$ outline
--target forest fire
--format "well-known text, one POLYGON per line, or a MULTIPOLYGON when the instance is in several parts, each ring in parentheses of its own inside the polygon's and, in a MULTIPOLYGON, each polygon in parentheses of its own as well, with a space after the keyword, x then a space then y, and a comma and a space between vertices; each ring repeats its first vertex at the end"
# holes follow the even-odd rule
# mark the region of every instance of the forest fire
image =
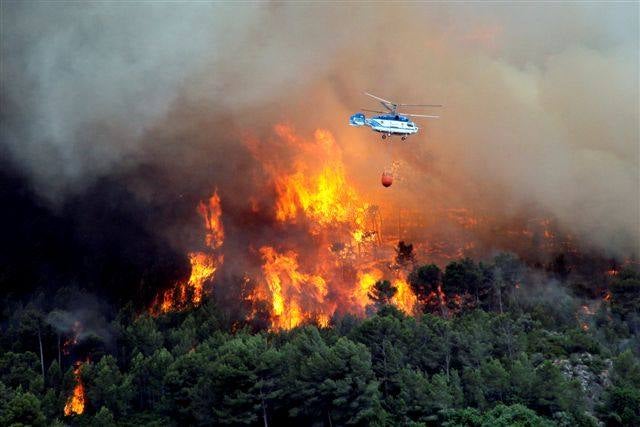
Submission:
POLYGON ((0 246, 0 426, 186 426, 509 425, 640 425, 640 167, 638 2, 563 2, 550 9, 537 2, 350 2, 337 9, 332 2, 194 2, 179 8, 171 2, 89 2, 1 1, 0 189, 2 238, 0 246))
POLYGON ((197 251, 188 253, 191 269, 189 280, 179 282, 172 288, 165 291, 157 297, 150 310, 152 314, 157 314, 182 309, 190 305, 201 303, 205 285, 208 281, 212 280, 217 270, 223 261, 223 254, 217 254, 216 250, 220 248, 224 241, 224 231, 221 219, 222 212, 220 202, 220 198, 216 189, 206 203, 201 201, 198 205, 197 211, 204 221, 206 232, 204 242, 209 252, 197 251))
MULTIPOLYGON (((246 320, 266 319, 271 330, 287 330, 306 323, 327 326, 334 315, 348 313, 364 315, 375 302, 372 296, 378 281, 388 280, 393 288, 388 302, 408 314, 413 314, 418 300, 408 281, 409 272, 415 266, 416 258, 441 265, 453 260, 480 254, 486 249, 482 242, 483 233, 490 232, 491 244, 502 238, 503 249, 522 247, 524 253, 552 253, 561 250, 577 254, 570 238, 561 235, 550 218, 522 218, 498 229, 495 219, 485 213, 466 208, 444 207, 427 212, 404 210, 389 218, 390 209, 365 200, 350 182, 339 145, 330 131, 317 129, 310 138, 300 137, 290 125, 277 124, 266 139, 244 134, 241 140, 259 165, 262 174, 254 174, 256 190, 247 197, 245 215, 270 219, 260 223, 269 237, 256 240, 251 234, 243 251, 232 254, 239 262, 225 267, 234 275, 247 277, 245 297, 250 308, 246 320), (415 251, 406 262, 398 261, 396 245, 404 236, 415 242, 415 251), (398 229, 382 228, 383 221, 398 229)), ((154 315, 174 311, 199 304, 206 293, 214 289, 214 279, 223 262, 225 231, 222 224, 224 214, 236 222, 235 212, 223 212, 217 188, 208 199, 199 203, 196 210, 204 222, 204 248, 189 252, 190 276, 155 298, 151 311, 154 315)), ((422 303, 445 316, 473 303, 466 295, 446 295, 439 285, 422 303)), ((223 197, 238 198, 233 193, 223 197)))
POLYGON ((290 251, 283 254, 277 253, 272 247, 262 247, 260 252, 264 260, 263 270, 264 278, 263 286, 259 286, 256 290, 256 297, 269 299, 272 310, 272 329, 290 329, 306 321, 315 320, 319 323, 327 324, 330 313, 324 312, 324 305, 328 290, 326 281, 319 275, 302 273, 299 269, 296 253, 290 251))
POLYGON ((597 300, 589 304, 581 304, 580 308, 576 314, 576 317, 581 329, 584 331, 589 331, 590 327, 591 318, 595 315, 596 311, 600 304, 600 301, 597 300))
MULTIPOLYGON (((364 267, 365 261, 372 262, 362 254, 362 247, 376 235, 376 231, 366 229, 370 205, 362 200, 355 189, 348 182, 340 151, 332 134, 325 130, 317 130, 311 142, 298 137, 289 125, 277 125, 274 129, 280 143, 301 153, 293 162, 288 172, 280 169, 288 169, 263 152, 255 141, 249 142, 255 156, 263 162, 265 169, 271 173, 276 197, 273 216, 284 228, 283 234, 288 235, 288 225, 305 228, 308 237, 301 244, 293 229, 291 238, 284 241, 280 246, 295 248, 283 250, 272 246, 264 246, 259 250, 262 260, 261 277, 252 296, 254 304, 265 300, 271 308, 270 319, 272 329, 289 329, 305 322, 313 322, 325 327, 336 311, 363 314, 366 306, 371 303, 367 295, 377 280, 384 276, 380 270, 364 267), (306 158, 321 159, 321 167, 314 167, 306 158), (355 270, 356 274, 345 274, 345 269, 355 270)), ((393 303, 406 310, 411 305, 412 293, 406 282, 402 282, 397 298, 393 303)))
POLYGON ((82 362, 77 362, 73 372, 74 372, 74 376, 75 384, 73 390, 73 394, 68 398, 64 408, 64 412, 65 416, 78 415, 83 414, 85 407, 85 395, 84 386, 82 382, 81 376, 81 372, 82 362))
POLYGON ((376 282, 382 280, 383 274, 380 270, 376 269, 369 271, 362 271, 358 272, 358 286, 353 290, 352 295, 354 306, 358 307, 362 310, 370 303, 369 294, 376 282))
POLYGON ((73 335, 65 340, 62 346, 62 351, 64 355, 69 355, 72 347, 78 343, 79 337, 82 331, 82 325, 79 320, 75 320, 71 327, 71 331, 73 335))
POLYGON ((392 303, 398 307, 399 309, 408 314, 412 314, 413 312, 414 306, 417 301, 416 297, 411 288, 409 284, 406 279, 401 278, 397 278, 393 283, 397 290, 396 293, 392 299, 392 303))
POLYGON ((311 231, 315 235, 321 232, 320 228, 338 224, 357 227, 361 221, 361 215, 366 205, 361 202, 354 188, 347 183, 345 168, 340 158, 340 153, 336 142, 331 133, 325 130, 316 130, 314 137, 314 145, 302 140, 294 135, 293 129, 284 125, 275 126, 275 132, 290 145, 307 145, 305 152, 314 148, 319 152, 315 155, 323 157, 327 160, 324 166, 317 171, 312 171, 310 166, 301 158, 294 161, 294 171, 290 173, 279 173, 273 177, 277 200, 274 214, 278 221, 295 223, 299 214, 303 214, 312 224, 311 231))
POLYGON ((206 246, 212 249, 218 249, 224 243, 224 229, 221 220, 222 210, 220 202, 220 199, 217 188, 209 199, 207 203, 201 201, 198 206, 197 211, 204 220, 206 232, 205 241, 206 246))
POLYGON ((275 184, 278 197, 275 215, 280 222, 295 221, 298 214, 301 210, 310 219, 314 221, 320 226, 325 226, 335 222, 347 222, 350 214, 349 208, 350 201, 354 199, 354 195, 349 189, 344 181, 344 173, 340 167, 325 167, 318 176, 308 177, 301 170, 290 176, 286 176, 277 180, 275 184))
MULTIPOLYGON (((247 297, 254 308, 249 317, 256 315, 260 307, 269 307, 268 319, 272 330, 290 329, 304 323, 312 322, 326 327, 335 312, 364 314, 366 306, 372 303, 368 296, 376 282, 386 275, 373 264, 390 265, 389 258, 371 255, 366 249, 371 245, 380 244, 379 233, 371 218, 377 214, 377 209, 366 203, 349 183, 339 148, 332 134, 325 130, 316 130, 311 141, 297 136, 292 127, 285 125, 276 125, 273 130, 278 140, 270 142, 298 155, 285 164, 258 140, 246 138, 244 142, 269 176, 275 198, 269 205, 273 206, 272 216, 278 229, 278 239, 261 246, 258 251, 260 267, 250 282, 256 284, 247 297), (311 162, 306 159, 321 160, 311 162)), ((151 311, 156 315, 199 304, 206 289, 205 284, 211 283, 223 261, 222 248, 224 233, 220 197, 217 191, 207 201, 199 203, 197 211, 204 221, 206 250, 190 252, 191 273, 189 279, 178 283, 157 298, 151 311)), ((409 285, 400 272, 395 271, 393 283, 397 290, 391 302, 405 312, 411 313, 416 299, 409 285)), ((252 215, 259 215, 262 205, 257 194, 249 200, 252 215)), ((246 257, 251 258, 254 250, 247 248, 246 257)))

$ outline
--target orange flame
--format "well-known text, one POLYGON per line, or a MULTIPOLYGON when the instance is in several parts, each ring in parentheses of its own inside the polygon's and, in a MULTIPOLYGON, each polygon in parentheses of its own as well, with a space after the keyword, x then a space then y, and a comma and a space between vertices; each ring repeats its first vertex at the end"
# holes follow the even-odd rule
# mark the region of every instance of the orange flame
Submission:
POLYGON ((579 323, 582 330, 587 332, 590 328, 589 322, 591 318, 595 315, 595 310, 600 303, 590 305, 586 304, 581 305, 580 310, 576 313, 576 317, 579 323))
MULTIPOLYGON (((275 139, 266 144, 247 136, 245 143, 254 156, 259 160, 270 179, 264 181, 274 190, 275 198, 274 203, 264 203, 259 197, 251 196, 248 201, 251 212, 257 213, 267 206, 273 206, 273 218, 281 227, 281 232, 287 234, 289 225, 294 224, 292 237, 283 249, 269 242, 260 246, 261 268, 246 299, 253 306, 249 318, 263 319, 263 312, 266 308, 271 330, 290 329, 305 323, 313 322, 322 327, 328 326, 335 312, 349 312, 362 315, 371 301, 368 296, 376 281, 384 278, 383 272, 374 266, 389 263, 372 255, 374 246, 382 244, 378 224, 378 208, 363 201, 354 187, 349 184, 340 149, 332 134, 325 130, 316 130, 311 139, 298 137, 292 127, 287 125, 274 126, 275 139), (281 148, 294 155, 283 160, 281 156, 273 155, 281 148), (302 229, 309 235, 300 239, 302 229)), ((177 283, 175 287, 158 297, 157 310, 163 312, 179 309, 200 302, 207 282, 212 279, 222 260, 221 252, 224 235, 221 219, 222 210, 219 197, 216 191, 206 202, 201 202, 196 209, 205 222, 205 244, 209 250, 190 253, 191 273, 189 280, 177 283)), ((393 280, 398 291, 391 302, 407 313, 412 313, 416 298, 404 277, 393 280)))
POLYGON ((202 298, 204 282, 213 277, 217 268, 215 259, 211 256, 202 252, 195 252, 189 254, 191 266, 191 274, 187 283, 193 290, 192 302, 196 304, 200 303, 202 298))
MULTIPOLYGON (((221 256, 217 258, 203 252, 193 252, 188 254, 191 266, 191 271, 189 279, 185 282, 179 282, 171 289, 165 291, 162 295, 162 300, 159 304, 159 311, 163 313, 182 308, 190 304, 198 305, 202 300, 205 283, 213 278, 217 269, 223 258, 221 256)), ((152 309, 153 314, 158 311, 152 309)))
POLYGON ((78 415, 84 413, 85 403, 85 397, 84 386, 81 379, 80 375, 80 371, 82 363, 78 362, 74 371, 74 376, 76 383, 73 390, 73 394, 68 398, 64 408, 64 412, 65 416, 69 416, 73 414, 77 414, 78 415))
POLYGON ((414 314, 414 307, 417 301, 417 299, 410 286, 408 282, 403 278, 398 278, 392 284, 397 288, 397 292, 392 299, 392 304, 396 306, 399 309, 407 314, 414 314))
MULTIPOLYGON (((378 268, 365 271, 359 271, 358 274, 357 286, 353 289, 352 298, 354 302, 359 308, 363 309, 372 302, 368 297, 376 283, 384 278, 384 274, 378 268)), ((406 279, 402 277, 397 277, 392 284, 397 290, 395 295, 391 298, 391 304, 407 314, 413 314, 417 299, 414 293, 406 279)))
POLYGON ((593 316, 595 313, 592 307, 589 306, 585 304, 581 306, 581 311, 584 315, 593 316))
MULTIPOLYGON (((366 220, 370 205, 362 200, 356 189, 349 184, 339 148, 332 134, 325 130, 316 130, 311 141, 298 137, 290 125, 276 125, 274 131, 279 140, 270 142, 269 149, 283 144, 289 152, 300 153, 297 157, 283 165, 266 150, 262 152, 260 143, 252 139, 246 142, 271 176, 275 192, 274 217, 279 223, 304 225, 316 246, 309 256, 300 257, 301 253, 310 254, 308 249, 277 251, 271 246, 264 246, 259 250, 263 260, 262 271, 263 279, 251 297, 253 301, 267 301, 271 309, 270 320, 272 329, 289 329, 307 322, 314 322, 326 327, 335 311, 363 314, 371 302, 368 295, 376 282, 384 277, 383 273, 369 262, 366 267, 360 250, 377 242, 378 231, 366 228, 366 220), (345 276, 344 267, 354 272, 345 276)), ((406 281, 398 280, 396 285, 398 291, 392 302, 407 313, 411 313, 415 297, 406 281)))
POLYGON ((264 261, 262 268, 267 288, 260 291, 262 296, 266 296, 270 300, 272 309, 272 329, 289 329, 297 326, 306 321, 315 320, 322 325, 327 326, 329 319, 329 314, 323 311, 325 299, 328 292, 327 285, 324 279, 318 275, 302 273, 299 269, 296 252, 290 251, 282 254, 277 252, 271 247, 266 246, 259 249, 264 261))
POLYGON ((316 176, 308 177, 301 170, 294 174, 277 180, 275 184, 278 197, 276 208, 276 218, 280 221, 295 221, 300 210, 309 218, 321 226, 325 226, 335 222, 348 222, 351 218, 350 204, 357 199, 353 190, 347 186, 344 172, 341 166, 327 166, 316 176))
POLYGON ((358 277, 357 284, 352 293, 352 297, 354 304, 358 307, 360 312, 364 312, 365 307, 371 303, 371 302, 368 296, 377 281, 382 280, 383 276, 382 271, 375 269, 365 271, 358 271, 357 275, 358 277))
MULTIPOLYGON (((283 222, 296 222, 299 214, 303 214, 313 225, 312 234, 318 234, 323 227, 339 224, 348 224, 358 228, 362 223, 362 217, 367 205, 360 200, 355 189, 348 184, 344 166, 341 160, 335 140, 330 132, 325 130, 317 130, 314 135, 314 143, 305 145, 321 149, 314 157, 324 158, 323 167, 314 174, 309 165, 302 161, 294 161, 294 172, 290 174, 278 174, 273 177, 277 196, 275 214, 277 220, 283 222)), ((285 125, 278 125, 275 132, 282 137, 288 144, 304 144, 305 142, 295 137, 292 128, 285 125)))
POLYGON ((198 205, 197 211, 204 221, 206 232, 204 242, 211 253, 199 251, 190 252, 188 255, 191 267, 190 278, 186 281, 180 281, 171 289, 164 291, 161 295, 157 296, 150 310, 152 314, 166 313, 174 310, 181 309, 189 305, 196 305, 201 302, 204 292, 204 287, 207 282, 213 279, 216 271, 223 261, 223 255, 214 254, 222 245, 224 241, 224 230, 221 219, 222 212, 220 198, 216 189, 206 203, 201 201, 198 205))
POLYGON ((197 210, 205 222, 205 228, 207 231, 205 238, 205 242, 206 246, 212 249, 217 249, 223 244, 224 238, 224 229, 221 220, 222 211, 220 201, 217 189, 209 199, 207 204, 201 201, 198 206, 197 210))

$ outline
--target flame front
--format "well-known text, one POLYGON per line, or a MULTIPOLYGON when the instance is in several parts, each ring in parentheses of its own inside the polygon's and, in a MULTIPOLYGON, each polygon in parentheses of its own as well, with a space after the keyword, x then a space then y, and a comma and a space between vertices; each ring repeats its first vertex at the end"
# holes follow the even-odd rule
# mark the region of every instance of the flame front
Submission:
POLYGON ((150 310, 152 314, 165 313, 192 305, 196 305, 201 302, 205 289, 205 284, 213 279, 216 271, 223 262, 223 255, 217 253, 224 241, 224 230, 221 219, 222 211, 219 194, 216 189, 206 203, 201 201, 198 205, 197 211, 204 221, 205 234, 204 243, 209 252, 195 251, 188 254, 191 268, 189 280, 179 282, 172 288, 165 291, 157 297, 150 310))
MULTIPOLYGON (((325 130, 316 130, 311 139, 300 138, 289 125, 278 125, 273 128, 276 139, 265 142, 247 137, 244 142, 262 166, 267 178, 264 182, 273 190, 262 195, 253 195, 246 201, 252 215, 264 215, 263 208, 270 205, 273 210, 267 214, 272 216, 277 232, 272 241, 262 242, 256 252, 251 246, 247 248, 248 257, 258 253, 260 268, 255 271, 248 299, 253 308, 247 319, 250 320, 267 307, 270 330, 290 329, 302 324, 312 322, 325 327, 336 312, 364 315, 366 307, 372 303, 368 296, 377 281, 385 278, 384 265, 389 265, 389 260, 373 254, 372 247, 381 244, 380 234, 374 225, 373 217, 378 214, 377 208, 364 201, 349 181, 340 149, 331 133, 325 130), (284 159, 278 155, 280 151, 293 154, 293 158, 284 159), (272 193, 276 199, 265 203, 264 196, 272 193)), ((221 219, 222 212, 220 198, 217 191, 207 201, 199 203, 197 210, 205 225, 205 243, 208 251, 190 252, 191 274, 188 280, 165 292, 158 306, 160 312, 167 312, 200 302, 205 292, 205 284, 211 281, 222 261, 221 253, 224 234, 221 219)), ((390 302, 407 313, 412 313, 416 298, 405 278, 406 272, 395 271, 393 283, 398 290, 390 302)))
POLYGON ((78 415, 84 413, 85 403, 85 395, 84 386, 81 379, 80 375, 81 363, 77 363, 74 373, 75 385, 73 390, 73 394, 68 398, 64 408, 64 412, 65 416, 69 416, 74 414, 78 415))
POLYGON ((352 293, 354 305, 358 307, 363 312, 366 306, 371 302, 368 295, 372 290, 376 282, 383 278, 383 272, 377 269, 365 271, 359 271, 357 284, 352 293))
POLYGON ((314 135, 315 139, 313 143, 306 142, 294 136, 291 128, 281 124, 275 128, 277 134, 291 144, 295 144, 299 148, 303 148, 308 152, 311 146, 319 151, 312 156, 322 162, 324 166, 314 173, 313 168, 306 162, 300 159, 294 162, 294 171, 289 174, 278 174, 273 177, 277 196, 275 215, 280 222, 296 222, 299 214, 303 214, 312 225, 311 232, 318 235, 327 226, 345 225, 355 227, 359 226, 361 222, 361 215, 366 206, 359 198, 354 188, 348 184, 344 166, 336 143, 331 133, 325 130, 317 130, 314 135))
MULTIPOLYGON (((553 219, 543 217, 518 218, 497 228, 491 216, 473 209, 449 206, 444 202, 438 202, 427 212, 410 204, 406 206, 381 206, 364 199, 349 178, 340 147, 330 131, 317 129, 310 138, 300 137, 290 125, 278 123, 266 137, 260 138, 250 133, 243 134, 242 142, 255 161, 255 167, 242 176, 254 180, 255 192, 244 194, 245 200, 237 200, 239 194, 221 194, 235 199, 234 207, 241 214, 233 218, 233 231, 243 235, 227 248, 234 260, 225 277, 246 277, 240 295, 249 314, 244 318, 263 326, 266 319, 272 330, 289 329, 308 322, 327 327, 333 315, 349 313, 363 316, 372 302, 370 297, 377 281, 387 279, 396 288, 390 302, 408 315, 413 314, 418 301, 407 279, 416 259, 442 265, 452 260, 474 255, 482 250, 489 230, 491 247, 500 247, 518 253, 516 245, 525 242, 522 252, 537 259, 540 252, 575 252, 572 236, 559 234, 553 219), (401 240, 415 243, 415 251, 408 256, 394 246, 401 240)), ((204 223, 203 245, 188 253, 191 268, 189 277, 156 297, 151 312, 157 314, 186 308, 201 303, 222 264, 225 236, 223 225, 221 197, 216 189, 209 198, 199 203, 196 209, 204 223)), ((421 295, 420 304, 430 311, 448 316, 473 303, 466 295, 446 294, 440 285, 427 296, 421 295)), ((619 269, 611 268, 606 274, 614 277, 619 269)), ((399 162, 393 162, 393 173, 398 172, 399 162)), ((387 191, 381 200, 389 202, 387 191)))
MULTIPOLYGON (((365 307, 371 302, 367 296, 372 287, 383 275, 379 269, 360 267, 356 252, 360 246, 374 241, 376 233, 365 228, 366 214, 370 206, 361 199, 354 187, 349 184, 339 148, 332 134, 325 130, 316 130, 313 140, 306 140, 297 136, 289 125, 277 125, 274 130, 279 139, 275 144, 284 144, 288 151, 300 154, 290 164, 280 165, 277 159, 269 158, 269 153, 260 151, 257 143, 253 142, 254 154, 263 162, 266 171, 270 173, 275 190, 274 217, 287 233, 288 225, 297 225, 291 231, 298 234, 300 226, 306 229, 309 237, 302 246, 294 250, 278 251, 271 246, 263 246, 260 250, 262 261, 262 278, 253 297, 256 301, 266 300, 271 308, 271 329, 288 329, 310 321, 325 327, 336 310, 364 314, 365 307), (344 271, 354 267, 357 271, 356 277, 345 275, 344 271)), ((299 238, 295 236, 286 245, 294 247, 299 238)))
POLYGON ((224 241, 224 230, 221 219, 222 211, 220 200, 217 189, 209 199, 208 203, 200 202, 197 209, 198 212, 204 221, 206 230, 205 241, 206 246, 212 249, 217 249, 221 247, 224 241))
POLYGON ((393 283, 394 287, 397 289, 396 293, 392 299, 392 303, 398 308, 404 312, 408 314, 413 314, 415 305, 417 301, 417 299, 408 282, 403 278, 397 278, 393 283))
MULTIPOLYGON (((272 312, 271 322, 274 329, 289 329, 307 321, 313 321, 325 326, 335 311, 364 314, 366 306, 370 304, 369 294, 376 282, 384 277, 381 270, 370 265, 372 260, 365 260, 361 253, 362 246, 379 242, 377 232, 366 228, 367 212, 371 211, 371 205, 363 201, 354 187, 349 184, 339 148, 332 134, 325 130, 316 130, 313 140, 306 140, 297 136, 290 126, 278 125, 274 129, 282 144, 300 155, 289 165, 271 164, 265 153, 255 153, 266 165, 266 170, 271 171, 276 194, 274 218, 284 225, 288 224, 305 225, 310 236, 316 247, 311 251, 307 248, 279 253, 267 245, 260 250, 264 262, 262 268, 265 285, 257 295, 270 301, 272 312), (302 252, 310 254, 305 257, 301 273, 300 262, 302 252), (355 268, 355 277, 344 273, 355 268), (282 172, 288 167, 290 172, 282 172)), ((396 284, 398 291, 392 302, 407 313, 411 312, 415 298, 407 282, 400 279, 396 284)))
POLYGON ((328 324, 329 315, 324 311, 324 305, 328 290, 326 281, 319 275, 309 274, 300 272, 296 254, 291 251, 284 253, 278 253, 273 248, 266 246, 259 249, 264 261, 262 268, 267 289, 261 289, 260 294, 270 299, 272 311, 272 329, 290 329, 306 321, 315 320, 322 324, 328 324))
POLYGON ((321 170, 318 175, 309 177, 303 171, 299 171, 292 175, 278 179, 275 184, 278 195, 276 210, 276 218, 280 221, 295 221, 297 216, 300 211, 320 226, 325 226, 335 223, 346 223, 351 219, 354 212, 350 210, 352 202, 357 200, 354 191, 346 184, 343 166, 327 166, 321 170))
POLYGON ((201 302, 203 291, 203 287, 205 282, 213 277, 217 268, 215 259, 211 256, 202 252, 189 253, 191 268, 191 273, 187 285, 192 289, 193 293, 191 301, 195 304, 197 304, 201 302))

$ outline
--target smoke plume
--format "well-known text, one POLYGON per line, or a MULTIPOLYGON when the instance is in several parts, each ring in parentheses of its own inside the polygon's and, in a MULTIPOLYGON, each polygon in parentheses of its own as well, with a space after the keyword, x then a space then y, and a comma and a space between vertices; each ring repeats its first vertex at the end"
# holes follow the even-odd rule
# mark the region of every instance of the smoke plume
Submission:
MULTIPOLYGON (((2 4, 2 106, 0 150, 34 194, 39 204, 86 227, 84 235, 94 236, 105 211, 123 212, 122 223, 134 218, 136 235, 153 236, 179 252, 197 240, 197 218, 192 208, 215 188, 220 190, 227 232, 226 251, 243 250, 249 243, 241 235, 247 229, 267 242, 274 230, 261 227, 270 218, 248 218, 247 205, 252 198, 268 195, 270 175, 244 141, 256 138, 268 144, 276 124, 285 122, 310 139, 316 129, 327 129, 335 136, 350 181, 367 199, 377 203, 427 211, 461 206, 507 222, 517 217, 549 216, 583 245, 611 256, 637 255, 640 243, 639 84, 638 4, 508 5, 457 4, 351 5, 303 5, 272 3, 258 5, 109 3, 85 5, 43 2, 2 4), (348 117, 362 107, 377 109, 375 103, 361 94, 365 91, 406 103, 443 103, 440 120, 420 121, 421 133, 404 143, 383 144, 376 134, 347 126, 348 117), (379 174, 396 161, 401 180, 389 190, 379 187, 379 174), (90 214, 77 200, 99 190, 103 200, 91 195, 90 214), (104 185, 124 188, 123 193, 104 190, 104 185)), ((271 153, 285 164, 296 155, 275 145, 271 153)))

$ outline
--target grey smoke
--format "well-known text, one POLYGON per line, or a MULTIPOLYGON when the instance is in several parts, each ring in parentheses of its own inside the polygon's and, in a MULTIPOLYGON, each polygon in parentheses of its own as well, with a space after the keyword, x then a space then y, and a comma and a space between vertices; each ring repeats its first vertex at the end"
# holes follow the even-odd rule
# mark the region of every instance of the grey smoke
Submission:
POLYGON ((96 311, 95 306, 90 308, 77 308, 71 311, 61 310, 56 310, 49 313, 46 318, 46 322, 52 326, 58 333, 70 337, 74 337, 79 343, 89 337, 96 337, 106 344, 110 344, 112 339, 112 332, 103 314, 96 311))
POLYGON ((234 137, 243 130, 266 129, 278 120, 288 120, 304 133, 319 127, 333 131, 343 149, 345 161, 360 190, 374 199, 390 198, 377 191, 377 175, 370 179, 372 164, 382 168, 392 155, 403 160, 405 181, 391 199, 421 206, 462 205, 507 214, 531 207, 553 214, 563 226, 589 244, 617 255, 637 254, 640 246, 639 73, 638 3, 550 5, 415 4, 395 6, 373 4, 368 6, 269 4, 256 5, 112 3, 2 3, 2 145, 26 172, 43 198, 55 204, 100 177, 143 162, 154 162, 179 177, 172 147, 201 154, 190 159, 189 170, 208 170, 205 158, 225 158, 234 137), (375 136, 346 126, 347 117, 367 102, 360 94, 364 90, 408 102, 440 102, 446 105, 440 121, 426 122, 421 137, 388 151, 379 150, 375 136))

